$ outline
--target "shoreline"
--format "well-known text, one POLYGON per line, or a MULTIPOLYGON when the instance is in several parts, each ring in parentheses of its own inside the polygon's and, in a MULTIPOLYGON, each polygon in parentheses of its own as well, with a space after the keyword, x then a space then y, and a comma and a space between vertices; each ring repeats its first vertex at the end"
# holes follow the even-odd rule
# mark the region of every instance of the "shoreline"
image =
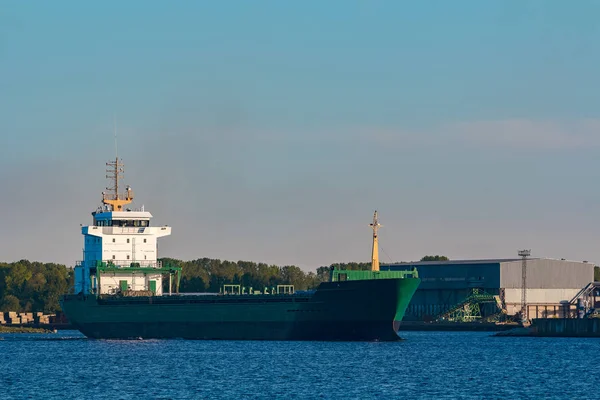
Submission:
POLYGON ((56 329, 49 329, 38 327, 24 326, 20 326, 0 325, 0 334, 12 334, 35 333, 41 333, 48 334, 57 332, 56 329))

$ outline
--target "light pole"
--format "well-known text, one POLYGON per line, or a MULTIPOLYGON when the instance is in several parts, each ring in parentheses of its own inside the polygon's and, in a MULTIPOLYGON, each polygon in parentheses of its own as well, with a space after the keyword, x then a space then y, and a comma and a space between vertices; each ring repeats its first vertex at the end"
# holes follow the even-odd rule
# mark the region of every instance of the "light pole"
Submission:
POLYGON ((528 314, 526 297, 527 277, 527 259, 531 254, 531 250, 521 250, 517 252, 519 256, 522 257, 522 283, 521 287, 522 291, 521 296, 521 317, 523 323, 527 322, 528 318, 528 314))

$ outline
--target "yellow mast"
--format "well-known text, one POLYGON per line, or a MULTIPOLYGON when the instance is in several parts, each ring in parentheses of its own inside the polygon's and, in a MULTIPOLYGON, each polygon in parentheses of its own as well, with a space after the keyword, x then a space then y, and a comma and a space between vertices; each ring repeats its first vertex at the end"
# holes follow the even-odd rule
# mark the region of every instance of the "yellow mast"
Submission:
POLYGON ((133 192, 129 186, 126 187, 126 193, 119 195, 119 180, 123 178, 124 165, 117 156, 114 161, 105 163, 108 168, 106 172, 107 172, 106 178, 110 179, 113 183, 113 187, 108 187, 105 189, 109 192, 103 192, 103 198, 102 200, 103 204, 111 206, 111 211, 122 211, 124 205, 131 203, 133 199, 133 192))
POLYGON ((379 265, 378 246, 378 230, 381 226, 378 221, 377 210, 374 213, 373 222, 369 225, 373 230, 372 258, 371 271, 380 271, 379 265))

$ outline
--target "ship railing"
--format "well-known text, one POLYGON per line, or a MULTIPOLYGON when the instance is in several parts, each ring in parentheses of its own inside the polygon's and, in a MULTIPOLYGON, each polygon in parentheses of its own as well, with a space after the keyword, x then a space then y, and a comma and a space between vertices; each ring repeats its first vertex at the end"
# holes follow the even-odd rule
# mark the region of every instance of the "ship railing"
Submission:
POLYGON ((294 292, 294 285, 277 285, 276 290, 277 288, 277 294, 293 294, 294 292))
POLYGON ((132 267, 137 268, 154 268, 158 269, 162 268, 162 261, 150 262, 143 262, 128 260, 108 260, 103 262, 107 264, 105 265, 110 265, 119 268, 124 268, 124 269, 132 267))
POLYGON ((242 286, 238 284, 224 284, 221 288, 219 294, 228 295, 258 295, 263 294, 267 295, 269 294, 276 295, 274 294, 283 295, 290 295, 295 294, 294 285, 279 285, 270 287, 266 287, 262 290, 257 290, 252 287, 248 287, 242 286))
MULTIPOLYGON (((94 261, 90 261, 89 264, 92 267, 102 266, 105 267, 122 268, 124 269, 132 267, 137 268, 149 268, 162 269, 163 265, 162 261, 144 262, 128 260, 111 260, 94 261)), ((86 263, 83 261, 76 261, 75 266, 78 267, 82 266, 86 263)))
POLYGON ((224 284, 222 288, 222 294, 231 295, 238 295, 242 293, 241 290, 241 285, 233 284, 224 284))
POLYGON ((103 200, 132 200, 133 198, 133 194, 130 190, 130 193, 122 194, 116 194, 112 193, 103 195, 103 200))

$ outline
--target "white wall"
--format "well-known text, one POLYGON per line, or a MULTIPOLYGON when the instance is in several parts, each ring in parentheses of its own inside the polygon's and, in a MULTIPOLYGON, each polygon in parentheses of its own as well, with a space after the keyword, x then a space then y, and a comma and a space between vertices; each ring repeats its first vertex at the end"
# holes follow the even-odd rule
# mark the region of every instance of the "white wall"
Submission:
POLYGON ((118 235, 103 236, 102 260, 107 261, 112 261, 118 265, 128 265, 134 261, 142 265, 155 263, 157 259, 157 238, 149 235, 136 235, 118 234, 118 235))
POLYGON ((156 295, 162 295, 162 277, 160 274, 150 275, 144 275, 140 274, 132 276, 132 274, 115 274, 112 273, 100 276, 100 294, 114 294, 120 290, 120 281, 124 280, 128 282, 129 289, 134 290, 149 290, 149 282, 152 280, 156 281, 156 295))
MULTIPOLYGON (((562 288, 575 289, 581 289, 594 279, 594 264, 566 260, 544 259, 537 259, 533 258, 527 260, 527 287, 541 289, 558 289, 562 288)), ((522 261, 500 262, 500 288, 513 289, 522 287, 522 261)))
POLYGON ((157 241, 159 237, 171 235, 171 227, 147 227, 143 228, 119 227, 107 227, 87 226, 82 228, 82 232, 84 235, 84 260, 94 265, 96 260, 103 261, 112 261, 118 265, 128 266, 133 262, 141 263, 139 265, 150 265, 155 264, 158 257, 157 250, 157 241))
MULTIPOLYGON (((75 294, 82 291, 90 293, 89 268, 95 266, 97 261, 112 262, 119 266, 128 266, 132 263, 137 262, 143 267, 156 267, 157 257, 157 241, 159 237, 171 235, 171 227, 116 227, 86 226, 81 228, 84 236, 84 266, 76 268, 75 285, 75 294)), ((132 290, 149 290, 149 280, 156 280, 157 295, 162 295, 162 278, 160 274, 147 276, 139 272, 134 273, 124 273, 101 275, 100 284, 100 294, 108 294, 120 290, 119 280, 126 280, 132 290)))
MULTIPOLYGON (((570 301, 581 289, 527 289, 526 298, 528 304, 559 304, 563 301, 570 301)), ((521 304, 521 288, 517 289, 505 289, 505 303, 510 303, 521 304)))

